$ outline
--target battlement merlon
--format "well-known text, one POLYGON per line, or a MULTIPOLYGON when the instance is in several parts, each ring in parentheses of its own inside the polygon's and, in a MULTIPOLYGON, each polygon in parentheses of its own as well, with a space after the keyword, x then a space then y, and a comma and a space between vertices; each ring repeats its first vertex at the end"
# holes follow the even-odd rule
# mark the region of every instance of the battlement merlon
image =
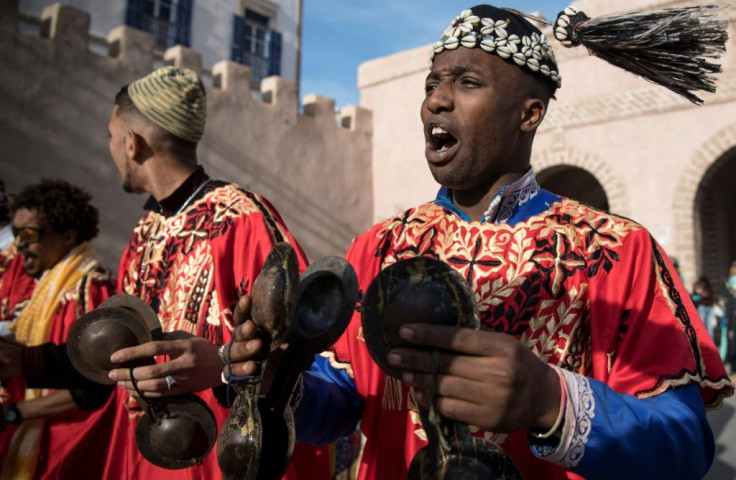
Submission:
POLYGON ((357 133, 363 133, 372 134, 373 130, 373 115, 371 110, 359 106, 351 105, 347 105, 340 110, 341 126, 357 133))
POLYGON ((270 104, 273 108, 277 109, 285 120, 287 124, 292 125, 296 124, 298 112, 298 97, 297 88, 295 83, 281 77, 274 76, 264 78, 261 82, 260 89, 264 102, 270 104))
POLYGON ((109 32, 107 36, 108 48, 108 55, 117 59, 132 70, 142 72, 149 72, 153 69, 154 55, 154 40, 152 35, 137 29, 126 26, 118 26, 109 32))
MULTIPOLYGON (((6 33, 21 35, 18 30, 18 22, 30 22, 40 26, 39 33, 40 38, 52 41, 59 48, 89 52, 90 42, 107 44, 107 56, 116 60, 126 69, 135 75, 145 74, 153 70, 157 58, 161 58, 154 48, 154 39, 151 34, 129 26, 122 25, 112 29, 104 39, 93 38, 89 32, 91 18, 88 12, 60 3, 52 4, 44 9, 39 19, 26 17, 19 12, 19 0, 0 0, 0 24, 6 33)), ((203 68, 201 53, 186 46, 177 45, 167 49, 163 54, 163 64, 190 68, 202 77, 211 76, 213 89, 222 91, 242 102, 248 103, 253 102, 250 67, 230 61, 221 61, 214 64, 210 73, 203 68)), ((372 133, 372 115, 370 111, 358 106, 345 106, 336 116, 334 99, 314 94, 307 94, 303 101, 304 116, 311 119, 323 128, 335 128, 342 127, 352 132, 372 133)), ((298 88, 292 81, 273 75, 262 80, 260 85, 261 99, 282 118, 285 124, 296 125, 299 115, 298 88)))
POLYGON ((335 103, 334 99, 325 97, 313 93, 305 96, 303 100, 303 111, 304 115, 314 118, 317 123, 335 124, 335 103))
POLYGON ((59 3, 55 3, 43 9, 41 16, 41 37, 50 39, 56 42, 64 43, 72 48, 76 48, 81 50, 86 49, 88 40, 90 23, 90 13, 59 3))
POLYGON ((201 77, 203 73, 202 56, 200 52, 181 45, 176 45, 167 49, 164 54, 164 64, 179 67, 185 67, 191 69, 201 77))
POLYGON ((228 61, 221 61, 214 64, 212 68, 212 73, 213 87, 220 90, 228 92, 235 97, 251 100, 251 69, 247 66, 236 62, 228 61))

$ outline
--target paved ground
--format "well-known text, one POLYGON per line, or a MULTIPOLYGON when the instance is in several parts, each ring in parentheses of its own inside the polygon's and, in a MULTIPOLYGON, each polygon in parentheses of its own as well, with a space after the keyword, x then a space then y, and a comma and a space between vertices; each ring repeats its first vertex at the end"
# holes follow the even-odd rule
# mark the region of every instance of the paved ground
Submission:
POLYGON ((704 480, 732 480, 736 479, 736 395, 727 399, 721 409, 708 413, 708 417, 712 427, 716 441, 716 456, 712 468, 706 476, 704 480))

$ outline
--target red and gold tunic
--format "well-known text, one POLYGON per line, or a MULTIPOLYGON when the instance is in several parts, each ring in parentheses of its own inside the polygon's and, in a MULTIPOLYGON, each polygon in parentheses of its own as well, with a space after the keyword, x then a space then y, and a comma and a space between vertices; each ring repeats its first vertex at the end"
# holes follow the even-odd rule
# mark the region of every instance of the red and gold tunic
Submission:
MULTIPOLYGON (((567 410, 580 429, 566 457, 553 463, 534 456, 525 432, 498 435, 472 428, 477 434, 497 443, 512 456, 525 478, 580 478, 560 467, 581 471, 604 458, 607 438, 611 462, 618 462, 611 439, 620 434, 622 444, 637 435, 623 435, 628 418, 617 421, 609 405, 667 396, 663 393, 696 384, 707 407, 717 406, 734 391, 716 351, 694 309, 663 251, 643 227, 625 218, 607 214, 536 188, 507 195, 495 222, 470 222, 443 197, 379 224, 357 238, 346 256, 357 272, 362 292, 382 269, 400 260, 416 256, 429 256, 443 260, 458 270, 472 287, 479 309, 482 328, 515 336, 544 362, 575 373, 583 386, 574 388, 576 411, 567 410)), ((409 463, 426 441, 413 392, 396 379, 386 376, 371 358, 362 335, 360 318, 357 314, 340 340, 311 369, 320 375, 307 379, 301 408, 325 408, 330 400, 309 401, 309 388, 325 391, 324 377, 345 392, 344 396, 311 394, 316 398, 345 398, 353 388, 362 406, 360 429, 367 439, 361 460, 359 479, 405 479, 409 463)), ((645 421, 632 421, 630 432, 648 428, 645 421)), ((323 423, 312 428, 327 430, 332 427, 323 423)), ((645 434, 638 441, 651 441, 645 434)), ((626 448, 640 448, 632 442, 626 448)))
MULTIPOLYGON (((203 337, 218 345, 229 342, 233 328, 233 310, 238 298, 249 291, 274 243, 286 241, 295 246, 302 270, 306 265, 306 257, 288 231, 278 213, 269 202, 262 197, 231 184, 210 180, 205 177, 201 184, 179 209, 168 216, 153 210, 140 220, 121 259, 118 280, 119 291, 140 297, 156 311, 164 332, 179 330, 203 337)), ((105 478, 148 479, 216 479, 222 476, 217 463, 216 446, 199 466, 178 470, 166 470, 153 465, 142 457, 135 443, 135 428, 139 417, 144 413, 123 390, 118 389, 116 395, 122 413, 116 421, 114 438, 105 478)), ((214 412, 219 429, 227 416, 229 410, 219 405, 211 389, 197 393, 214 412)), ((309 446, 309 454, 296 456, 306 459, 307 469, 319 470, 317 462, 328 461, 309 446)))
MULTIPOLYGON (((41 433, 41 441, 34 478, 45 479, 99 478, 102 474, 112 429, 115 407, 111 396, 103 406, 94 410, 82 410, 69 412, 45 419, 41 433)), ((62 293, 58 301, 58 306, 51 322, 51 326, 48 341, 58 344, 65 343, 71 327, 78 317, 94 309, 103 301, 114 293, 115 286, 109 272, 98 266, 83 277, 71 288, 62 293)), ((17 402, 24 400, 25 382, 21 378, 13 380, 9 386, 9 397, 4 401, 17 402)), ((0 448, 4 460, 11 439, 16 430, 16 426, 9 426, 2 434, 2 442, 0 448)), ((17 254, 8 272, 20 273, 14 267, 20 265, 21 256, 17 254)), ((14 283, 17 288, 21 288, 21 297, 27 293, 27 283, 21 280, 14 283)), ((10 276, 3 276, 1 290, 5 292, 6 280, 10 280, 10 276)), ((17 278, 29 278, 24 273, 17 278)))
POLYGON ((0 322, 10 321, 14 320, 30 298, 36 283, 35 279, 28 276, 22 268, 22 256, 18 254, 14 245, 12 245, 0 252, 0 322))

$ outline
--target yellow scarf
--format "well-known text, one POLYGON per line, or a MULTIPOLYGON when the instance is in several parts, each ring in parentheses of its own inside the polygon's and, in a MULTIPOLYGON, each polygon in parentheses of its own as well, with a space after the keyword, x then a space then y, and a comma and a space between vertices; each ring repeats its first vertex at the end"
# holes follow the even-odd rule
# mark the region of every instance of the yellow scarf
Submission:
MULTIPOLYGON (((89 243, 85 242, 74 248, 54 266, 42 275, 29 301, 11 328, 18 342, 28 346, 33 346, 48 342, 53 319, 66 291, 71 289, 86 275, 96 268, 99 264, 98 256, 89 243)), ((42 418, 24 421, 14 433, 6 460, 3 465, 0 480, 21 479, 33 479, 39 453, 44 422, 42 418)), ((35 389, 26 389, 26 400, 31 400, 48 394, 47 390, 35 389)))

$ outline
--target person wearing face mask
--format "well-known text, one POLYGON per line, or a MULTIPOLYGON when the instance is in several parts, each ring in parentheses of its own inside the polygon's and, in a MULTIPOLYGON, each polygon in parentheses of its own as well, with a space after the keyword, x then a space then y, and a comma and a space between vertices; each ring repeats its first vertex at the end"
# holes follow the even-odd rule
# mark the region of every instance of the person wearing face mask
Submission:
MULTIPOLYGON (((101 264, 90 242, 98 233, 98 210, 90 203, 91 195, 64 180, 44 180, 22 190, 11 203, 12 227, 16 250, 9 273, 0 277, 0 292, 7 292, 23 285, 17 281, 18 264, 24 274, 36 281, 32 293, 11 323, 8 330, 19 344, 31 346, 52 342, 58 344, 65 342, 72 324, 80 316, 92 310, 114 292, 114 284, 109 273, 101 264)), ((25 387, 21 378, 4 385, 7 396, 2 405, 2 442, 4 458, 0 478, 96 478, 102 473, 105 449, 110 439, 111 403, 109 399, 112 387, 99 385, 81 389, 52 391, 25 387)))
POLYGON ((724 362, 730 369, 732 378, 736 378, 736 261, 731 263, 729 270, 729 275, 725 283, 724 300, 724 315, 722 320, 721 343, 720 348, 724 362))

